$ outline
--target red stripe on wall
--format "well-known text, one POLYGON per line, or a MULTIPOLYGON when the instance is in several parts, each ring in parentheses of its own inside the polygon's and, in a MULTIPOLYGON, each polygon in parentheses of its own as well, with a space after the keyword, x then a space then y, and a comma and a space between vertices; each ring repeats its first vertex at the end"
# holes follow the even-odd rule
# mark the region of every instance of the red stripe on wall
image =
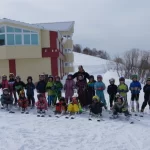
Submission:
MULTIPOLYGON (((57 43, 58 33, 55 31, 50 31, 50 47, 54 49, 57 49, 57 43)), ((59 49, 59 48, 58 47, 58 49, 59 49)))
POLYGON ((51 57, 51 71, 53 76, 58 76, 58 64, 57 57, 51 57))
POLYGON ((14 58, 13 60, 9 60, 9 73, 14 73, 12 74, 16 75, 16 62, 14 58))

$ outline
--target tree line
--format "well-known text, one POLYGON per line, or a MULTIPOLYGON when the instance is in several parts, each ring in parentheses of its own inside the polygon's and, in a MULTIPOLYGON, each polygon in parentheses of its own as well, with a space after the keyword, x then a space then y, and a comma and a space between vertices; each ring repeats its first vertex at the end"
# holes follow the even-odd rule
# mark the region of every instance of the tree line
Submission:
POLYGON ((98 50, 95 48, 91 49, 87 47, 86 47, 82 49, 81 46, 82 45, 76 44, 73 46, 73 51, 78 53, 82 53, 88 55, 98 57, 103 59, 110 60, 110 56, 109 55, 106 51, 102 50, 98 50))
POLYGON ((128 79, 130 79, 133 74, 137 74, 139 78, 142 83, 145 83, 146 78, 150 76, 150 51, 146 51, 137 49, 131 49, 123 54, 123 56, 116 56, 114 60, 116 68, 115 69, 117 70, 118 76, 123 76, 128 79))

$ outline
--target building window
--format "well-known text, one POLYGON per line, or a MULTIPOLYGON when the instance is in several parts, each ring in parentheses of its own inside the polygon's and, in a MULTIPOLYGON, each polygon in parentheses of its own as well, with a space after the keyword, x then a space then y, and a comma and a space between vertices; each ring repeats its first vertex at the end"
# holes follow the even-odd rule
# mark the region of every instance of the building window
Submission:
POLYGON ((34 45, 38 45, 38 35, 36 34, 31 34, 31 44, 34 45))
POLYGON ((5 33, 5 28, 4 27, 0 27, 0 33, 5 33))
POLYGON ((24 44, 26 45, 30 45, 30 34, 24 34, 24 44))
POLYGON ((28 30, 23 30, 23 32, 27 33, 31 32, 28 30))
POLYGON ((7 34, 7 45, 15 45, 14 38, 14 34, 7 34))
POLYGON ((66 62, 64 64, 65 67, 72 67, 74 65, 72 63, 66 62))
POLYGON ((22 32, 22 30, 18 28, 15 28, 15 32, 20 33, 22 32))
POLYGON ((14 28, 12 27, 7 26, 6 28, 7 32, 14 32, 14 28))
POLYGON ((22 35, 20 34, 16 34, 15 37, 15 44, 18 45, 22 45, 22 35))
POLYGON ((5 45, 5 34, 0 34, 0 46, 5 45))

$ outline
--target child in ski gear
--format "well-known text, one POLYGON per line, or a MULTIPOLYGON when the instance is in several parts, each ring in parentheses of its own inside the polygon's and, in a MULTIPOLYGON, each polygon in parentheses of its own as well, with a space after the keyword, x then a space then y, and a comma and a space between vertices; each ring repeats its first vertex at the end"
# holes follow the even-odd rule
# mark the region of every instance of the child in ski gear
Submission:
POLYGON ((7 110, 11 113, 12 113, 12 109, 13 99, 9 92, 9 89, 8 88, 4 88, 3 90, 3 94, 1 95, 1 99, 2 107, 3 105, 5 109, 6 107, 6 111, 7 110))
POLYGON ((57 76, 56 75, 54 84, 55 88, 55 104, 58 97, 59 100, 60 99, 62 94, 63 85, 60 80, 60 78, 61 77, 57 76))
POLYGON ((67 111, 71 114, 72 114, 80 113, 81 109, 81 106, 76 95, 75 94, 72 98, 72 101, 71 102, 68 106, 67 111))
POLYGON ((125 102, 123 98, 123 96, 122 98, 121 96, 117 98, 117 102, 115 102, 115 103, 112 110, 113 110, 113 115, 116 116, 119 114, 117 113, 124 113, 125 116, 128 116, 129 115, 128 106, 125 99, 125 102))
POLYGON ((37 113, 45 113, 48 108, 48 104, 45 98, 42 94, 38 94, 37 96, 38 100, 36 103, 37 109, 37 113))
POLYGON ((14 94, 15 101, 17 99, 16 95, 16 91, 15 93, 13 86, 15 82, 15 77, 13 73, 10 73, 9 76, 9 82, 8 80, 9 90, 12 97, 14 94))
POLYGON ((38 77, 40 77, 40 79, 36 86, 37 93, 41 94, 45 97, 46 97, 45 93, 46 91, 46 84, 45 79, 43 74, 42 74, 38 77))
POLYGON ((85 81, 83 76, 81 75, 78 76, 78 81, 76 82, 76 86, 78 94, 78 97, 80 101, 82 107, 85 107, 87 104, 87 85, 86 81, 85 81))
POLYGON ((107 93, 109 94, 110 108, 111 110, 112 108, 114 100, 115 102, 115 98, 117 91, 117 85, 115 85, 115 79, 112 78, 109 80, 110 84, 107 88, 107 93))
POLYGON ((76 78, 77 78, 78 81, 78 76, 83 76, 83 80, 86 82, 88 81, 85 79, 89 79, 89 74, 86 72, 84 70, 82 65, 81 64, 78 68, 79 71, 77 72, 73 75, 73 79, 76 78))
POLYGON ((98 115, 96 114, 102 115, 102 108, 104 105, 100 100, 98 96, 93 96, 92 100, 92 104, 89 106, 90 110, 90 115, 92 113, 98 115))
POLYGON ((28 103, 31 108, 34 108, 35 104, 35 100, 34 95, 35 86, 32 81, 33 80, 31 76, 28 76, 27 81, 26 88, 25 86, 27 98, 28 99, 28 103))
POLYGON ((139 96, 141 88, 141 85, 139 81, 137 81, 137 75, 133 75, 132 78, 133 81, 132 82, 130 85, 129 90, 130 88, 131 94, 131 111, 134 112, 134 99, 136 103, 136 111, 139 112, 139 96))
POLYGON ((28 105, 28 101, 26 97, 25 96, 25 92, 24 91, 20 91, 19 100, 18 99, 18 104, 22 111, 23 112, 27 111, 28 105))
POLYGON ((53 76, 49 76, 49 77, 48 81, 46 85, 46 90, 48 93, 48 106, 54 105, 55 91, 55 84, 54 86, 53 76))
POLYGON ((9 88, 7 77, 8 76, 4 75, 2 77, 2 84, 1 82, 2 86, 2 89, 7 88, 9 88))
MULTIPOLYGON (((26 86, 24 82, 22 81, 21 80, 20 76, 16 76, 16 79, 14 84, 13 85, 14 91, 17 92, 19 98, 20 91, 24 90, 25 86, 26 86)), ((15 99, 15 104, 17 104, 17 99, 15 99)))
POLYGON ((127 101, 127 92, 129 91, 128 88, 128 87, 125 83, 125 78, 124 77, 120 77, 119 82, 120 80, 120 84, 118 86, 118 92, 124 99, 125 100, 127 101))
POLYGON ((67 102, 71 100, 73 95, 74 95, 75 83, 73 79, 71 74, 70 73, 67 77, 66 81, 64 85, 65 95, 66 102, 69 103, 67 102))
POLYGON ((61 113, 65 114, 67 110, 67 105, 64 97, 61 97, 59 100, 59 102, 56 102, 56 107, 55 114, 58 114, 56 113, 61 114, 61 113))
POLYGON ((94 76, 92 75, 90 76, 89 77, 89 81, 87 85, 87 96, 88 100, 87 104, 90 105, 88 104, 92 104, 92 99, 95 94, 95 91, 94 86, 96 81, 94 80, 94 76))
POLYGON ((144 110, 147 104, 149 105, 149 110, 150 108, 150 77, 149 77, 146 82, 146 84, 143 88, 144 96, 144 101, 141 108, 141 112, 144 112, 144 110))
POLYGON ((104 105, 105 109, 107 109, 107 104, 105 99, 104 92, 103 92, 105 89, 105 85, 102 81, 102 76, 100 75, 97 76, 97 81, 94 86, 95 90, 96 90, 96 94, 102 102, 104 105))

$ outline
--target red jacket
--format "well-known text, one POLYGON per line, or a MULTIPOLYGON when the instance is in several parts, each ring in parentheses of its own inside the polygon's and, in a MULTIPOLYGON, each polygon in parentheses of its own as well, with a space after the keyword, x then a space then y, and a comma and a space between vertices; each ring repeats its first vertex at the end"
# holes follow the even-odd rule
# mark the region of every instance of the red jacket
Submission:
POLYGON ((7 88, 9 88, 8 80, 3 80, 2 83, 2 89, 7 88))
POLYGON ((43 100, 38 100, 36 103, 37 109, 42 109, 47 110, 48 108, 48 104, 46 100, 45 99, 43 100))

